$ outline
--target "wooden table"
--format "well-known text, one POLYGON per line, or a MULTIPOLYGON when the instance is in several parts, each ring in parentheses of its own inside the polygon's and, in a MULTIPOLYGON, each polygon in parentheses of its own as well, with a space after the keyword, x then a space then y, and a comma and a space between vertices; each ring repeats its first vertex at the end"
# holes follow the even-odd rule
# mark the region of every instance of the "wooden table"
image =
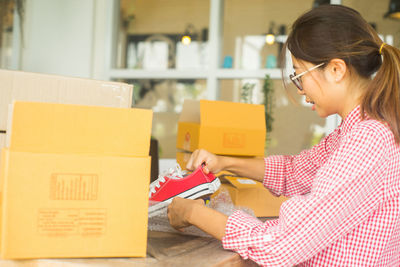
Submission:
POLYGON ((213 266, 215 267, 228 266, 232 267, 257 266, 254 262, 247 260, 243 260, 238 254, 231 251, 227 251, 223 249, 220 241, 210 237, 202 237, 163 232, 149 231, 148 233, 147 258, 101 258, 79 259, 50 259, 28 260, 20 260, 16 261, 8 260, 0 260, 0 267, 81 267, 94 266, 105 267, 152 266, 170 266, 176 267, 185 266, 194 267, 213 266))

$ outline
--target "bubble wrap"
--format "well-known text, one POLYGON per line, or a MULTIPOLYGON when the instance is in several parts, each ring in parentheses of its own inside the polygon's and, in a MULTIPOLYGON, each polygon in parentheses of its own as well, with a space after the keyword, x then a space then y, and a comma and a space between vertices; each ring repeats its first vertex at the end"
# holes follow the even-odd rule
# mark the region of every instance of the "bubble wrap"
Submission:
MULTIPOLYGON (((167 206, 162 212, 161 212, 155 216, 149 218, 148 223, 148 230, 153 231, 169 232, 178 233, 197 236, 205 236, 209 237, 209 235, 196 227, 192 226, 185 228, 183 232, 178 231, 171 227, 168 220, 167 215, 167 206)), ((207 206, 224 214, 228 216, 235 212, 237 210, 241 210, 255 217, 254 212, 250 208, 244 207, 235 206, 233 203, 228 191, 225 189, 221 189, 218 194, 211 199, 206 205, 207 206)))

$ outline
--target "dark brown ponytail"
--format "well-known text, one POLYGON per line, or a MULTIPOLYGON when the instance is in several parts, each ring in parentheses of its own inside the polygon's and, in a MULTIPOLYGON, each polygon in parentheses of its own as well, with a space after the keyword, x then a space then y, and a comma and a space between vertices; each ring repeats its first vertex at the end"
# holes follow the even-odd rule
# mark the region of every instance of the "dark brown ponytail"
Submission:
POLYGON ((400 50, 386 44, 382 45, 382 41, 374 30, 361 16, 356 10, 340 5, 322 5, 305 13, 295 21, 284 47, 287 47, 294 57, 315 64, 328 63, 335 58, 343 59, 350 71, 353 71, 363 78, 371 79, 370 84, 363 94, 361 101, 361 108, 362 114, 367 113, 371 118, 386 122, 394 134, 396 142, 400 144, 400 82, 399 78, 400 72, 400 50))
POLYGON ((400 72, 400 50, 387 44, 382 43, 381 53, 383 57, 383 63, 376 74, 376 75, 365 92, 361 104, 362 115, 365 112, 370 116, 375 119, 387 122, 395 137, 397 143, 400 143, 400 82, 399 78, 400 72))

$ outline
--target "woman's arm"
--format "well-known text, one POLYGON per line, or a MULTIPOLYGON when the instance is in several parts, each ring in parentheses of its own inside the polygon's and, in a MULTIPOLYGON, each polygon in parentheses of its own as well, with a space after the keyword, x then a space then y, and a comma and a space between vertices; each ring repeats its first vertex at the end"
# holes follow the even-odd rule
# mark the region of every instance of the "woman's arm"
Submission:
POLYGON ((228 217, 221 213, 205 206, 203 200, 193 200, 176 197, 168 207, 168 218, 170 222, 171 226, 178 230, 182 230, 182 228, 192 225, 194 225, 202 230, 207 233, 220 240, 225 234, 225 228, 228 217))
MULTIPOLYGON (((268 222, 264 223, 251 216, 239 211, 232 214, 228 219, 223 215, 209 211, 200 201, 176 199, 169 210, 168 215, 172 225, 179 229, 192 223, 217 238, 222 238, 224 248, 238 252, 245 259, 249 258, 261 265, 269 266, 273 265, 286 266, 292 266, 311 258, 322 251, 329 251, 331 256, 338 252, 338 247, 330 246, 337 242, 344 242, 348 233, 356 233, 360 240, 354 243, 346 243, 344 252, 349 247, 357 249, 357 245, 370 243, 364 239, 367 228, 368 238, 379 232, 376 227, 363 228, 359 226, 368 221, 381 205, 385 183, 383 179, 387 170, 387 151, 385 138, 380 137, 380 132, 353 131, 342 143, 332 156, 327 164, 318 173, 313 187, 313 191, 306 195, 296 195, 281 206, 279 219, 274 222, 274 228, 268 222), (183 219, 179 219, 180 214, 173 209, 187 205, 186 211, 182 211, 183 219)), ((377 239, 372 242, 384 242, 383 234, 377 239)), ((389 220, 392 222, 390 227, 394 227, 395 220, 389 220)))

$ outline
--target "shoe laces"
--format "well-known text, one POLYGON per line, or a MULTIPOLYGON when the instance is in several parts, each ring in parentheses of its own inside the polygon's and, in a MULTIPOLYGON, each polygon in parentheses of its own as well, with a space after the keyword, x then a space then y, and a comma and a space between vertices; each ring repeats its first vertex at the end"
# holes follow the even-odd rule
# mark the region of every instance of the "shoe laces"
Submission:
POLYGON ((186 174, 187 172, 181 169, 180 165, 178 164, 175 165, 175 166, 168 169, 158 176, 157 180, 153 181, 150 185, 149 197, 151 197, 160 187, 162 182, 163 184, 166 180, 165 178, 167 177, 171 179, 179 179, 183 178, 186 174))

